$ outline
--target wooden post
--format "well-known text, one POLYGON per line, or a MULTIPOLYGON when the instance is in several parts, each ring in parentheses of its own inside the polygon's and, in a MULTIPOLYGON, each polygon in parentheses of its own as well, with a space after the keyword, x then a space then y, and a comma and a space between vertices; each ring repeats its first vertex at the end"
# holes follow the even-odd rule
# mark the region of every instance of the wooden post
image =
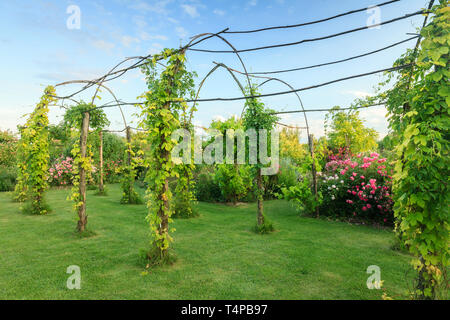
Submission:
POLYGON ((261 168, 258 168, 257 177, 258 196, 257 201, 257 222, 259 226, 263 225, 265 221, 264 222, 263 207, 263 195, 264 191, 263 186, 261 171, 261 168))
MULTIPOLYGON (((129 126, 128 125, 126 129, 126 133, 127 145, 128 145, 127 150, 127 166, 131 173, 132 168, 131 167, 131 131, 129 126)), ((134 181, 129 181, 129 188, 128 192, 130 198, 131 197, 133 186, 134 181)), ((129 176, 131 180, 131 175, 129 175, 129 176)))
POLYGON ((79 232, 84 232, 87 224, 86 203, 86 171, 83 165, 83 163, 86 157, 87 149, 87 140, 89 128, 89 122, 90 116, 89 112, 85 112, 83 115, 82 125, 80 139, 80 147, 81 159, 82 161, 79 166, 79 174, 80 178, 79 185, 79 192, 82 204, 78 208, 78 213, 79 219, 77 227, 79 232))
POLYGON ((102 193, 104 192, 103 170, 103 131, 100 131, 99 134, 100 145, 99 146, 99 163, 100 169, 99 167, 100 172, 99 183, 99 192, 102 193))
MULTIPOLYGON (((312 166, 311 170, 312 172, 313 186, 313 190, 316 202, 318 201, 317 179, 317 175, 315 162, 314 145, 314 138, 312 133, 308 137, 308 141, 310 152, 312 159, 312 166)), ((316 217, 319 217, 319 209, 317 205, 316 210, 316 217)))

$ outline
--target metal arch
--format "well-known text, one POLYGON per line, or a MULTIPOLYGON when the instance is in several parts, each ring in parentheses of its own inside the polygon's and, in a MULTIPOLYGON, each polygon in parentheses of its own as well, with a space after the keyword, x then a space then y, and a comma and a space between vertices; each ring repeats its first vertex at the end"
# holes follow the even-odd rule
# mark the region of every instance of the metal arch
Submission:
MULTIPOLYGON (((216 64, 216 66, 210 70, 206 76, 204 77, 200 83, 199 87, 196 94, 195 100, 197 100, 199 96, 201 90, 207 78, 216 71, 219 67, 223 67, 224 68, 228 71, 235 81, 244 95, 245 95, 245 89, 235 75, 226 65, 222 64, 216 64)), ((192 120, 193 114, 193 110, 196 103, 194 100, 193 106, 192 106, 189 118, 189 124, 192 120)))
MULTIPOLYGON (((298 99, 300 103, 303 113, 306 125, 306 127, 308 138, 309 136, 309 126, 308 121, 304 107, 303 103, 298 92, 294 92, 298 99)), ((291 90, 295 90, 294 89, 290 84, 283 80, 276 78, 268 78, 267 80, 258 85, 258 88, 267 83, 271 81, 277 81, 284 84, 290 88, 291 90)))
MULTIPOLYGON (((99 83, 98 88, 97 86, 96 95, 100 86, 106 89, 112 96, 116 102, 118 106, 122 116, 125 127, 127 127, 127 123, 122 109, 118 100, 111 89, 106 86, 103 83, 99 83)), ((62 83, 55 85, 55 87, 57 86, 61 86, 69 84, 80 83, 92 83, 91 81, 87 80, 73 80, 68 82, 62 83)), ((96 94, 93 99, 94 101, 96 94)))
MULTIPOLYGON (((245 65, 242 59, 237 50, 228 40, 221 36, 217 33, 205 33, 196 36, 192 38, 190 42, 185 46, 185 50, 189 50, 189 48, 194 40, 198 38, 203 36, 207 36, 207 38, 216 37, 225 42, 228 46, 232 48, 233 52, 235 53, 241 64, 245 72, 244 74, 246 77, 249 88, 252 92, 252 87, 249 74, 245 65)), ((191 110, 189 118, 189 122, 192 120, 193 110, 196 104, 199 94, 200 90, 204 83, 207 78, 216 70, 217 70, 218 66, 217 66, 212 69, 202 81, 199 90, 198 90, 194 101, 191 110)), ((246 95, 245 90, 241 84, 227 66, 223 64, 221 66, 226 68, 230 73, 238 84, 244 96, 246 95)))

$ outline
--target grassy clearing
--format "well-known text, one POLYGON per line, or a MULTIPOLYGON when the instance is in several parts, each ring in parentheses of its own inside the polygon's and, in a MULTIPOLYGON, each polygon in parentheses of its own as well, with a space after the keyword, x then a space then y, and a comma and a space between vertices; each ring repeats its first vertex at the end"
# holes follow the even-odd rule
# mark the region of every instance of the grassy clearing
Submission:
POLYGON ((174 246, 178 261, 173 266, 153 269, 145 276, 141 275, 143 268, 139 261, 139 250, 148 244, 148 228, 145 221, 146 209, 144 205, 119 205, 121 194, 118 185, 109 186, 109 197, 96 197, 89 190, 88 207, 88 228, 96 234, 85 239, 75 235, 76 217, 67 198, 68 190, 51 190, 47 199, 53 210, 49 216, 32 216, 19 213, 20 204, 11 202, 8 194, 0 192, 0 299, 380 299, 382 291, 366 289, 366 267, 378 264, 389 295, 403 295, 412 276, 407 255, 390 249, 393 237, 390 231, 300 217, 290 205, 283 201, 266 201, 265 206, 267 215, 275 224, 277 231, 269 235, 257 235, 251 231, 256 219, 256 208, 254 204, 231 207, 225 205, 198 203, 200 217, 188 220, 180 219, 175 221, 174 246), (81 290, 68 290, 66 268, 71 265, 80 265, 82 278, 81 290))

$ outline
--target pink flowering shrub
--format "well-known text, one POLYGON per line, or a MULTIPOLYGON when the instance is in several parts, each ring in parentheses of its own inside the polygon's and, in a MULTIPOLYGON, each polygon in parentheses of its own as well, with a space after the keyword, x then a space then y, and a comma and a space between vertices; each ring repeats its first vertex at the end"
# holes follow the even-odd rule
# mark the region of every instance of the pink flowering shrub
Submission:
POLYGON ((381 158, 379 154, 374 152, 366 156, 360 154, 355 156, 349 156, 343 160, 338 157, 330 157, 330 161, 326 164, 324 170, 319 179, 319 189, 323 196, 323 203, 320 209, 320 214, 323 215, 348 219, 353 221, 357 221, 387 225, 393 225, 393 204, 391 186, 392 188, 392 170, 387 163, 385 158, 381 158))
POLYGON ((104 181, 107 183, 116 183, 120 181, 120 175, 122 167, 122 160, 118 160, 116 161, 112 160, 104 162, 104 167, 103 169, 104 173, 104 181))
POLYGON ((55 160, 49 169, 49 173, 48 180, 49 184, 53 186, 63 186, 70 185, 72 180, 73 172, 73 159, 70 157, 60 157, 55 160))

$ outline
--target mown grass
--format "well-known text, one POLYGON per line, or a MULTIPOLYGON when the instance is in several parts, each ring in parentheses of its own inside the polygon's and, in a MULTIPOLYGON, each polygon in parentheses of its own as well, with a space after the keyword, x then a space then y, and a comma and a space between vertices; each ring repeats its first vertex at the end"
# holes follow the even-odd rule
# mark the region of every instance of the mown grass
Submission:
POLYGON ((91 190, 88 195, 88 228, 95 233, 90 237, 80 237, 75 234, 76 217, 66 196, 69 190, 51 190, 46 197, 53 210, 48 216, 35 216, 20 214, 20 204, 11 202, 8 193, 0 193, 0 299, 381 299, 382 290, 369 290, 366 286, 366 270, 369 265, 378 265, 381 269, 381 277, 390 296, 404 295, 412 276, 409 264, 410 257, 390 248, 393 238, 391 231, 302 217, 287 203, 279 200, 265 202, 266 215, 274 222, 277 231, 268 235, 258 235, 251 231, 257 218, 255 204, 233 207, 217 204, 198 203, 200 216, 195 219, 176 219, 173 248, 177 258, 175 265, 150 269, 149 275, 142 276, 143 267, 139 260, 139 250, 148 244, 148 227, 145 221, 146 205, 120 205, 120 186, 109 186, 109 197, 96 197, 91 190), (81 290, 70 290, 66 288, 67 267, 71 265, 78 265, 81 269, 81 290))

